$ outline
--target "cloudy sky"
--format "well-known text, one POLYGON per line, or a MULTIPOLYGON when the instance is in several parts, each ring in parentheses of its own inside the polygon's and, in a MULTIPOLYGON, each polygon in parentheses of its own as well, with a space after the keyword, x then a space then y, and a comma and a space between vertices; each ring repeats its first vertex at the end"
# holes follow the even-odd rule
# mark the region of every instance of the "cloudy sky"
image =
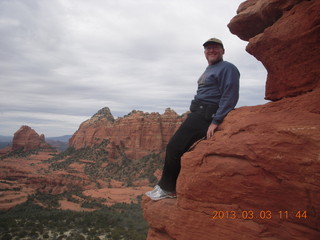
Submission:
POLYGON ((189 104, 195 93, 197 80, 207 65, 203 52, 202 44, 210 37, 217 37, 223 40, 226 51, 224 59, 233 63, 239 68, 241 75, 240 99, 237 107, 264 103, 264 92, 266 72, 262 64, 245 51, 246 42, 231 34, 227 26, 242 0, 90 0, 0 0, 0 135, 12 135, 23 125, 27 125, 48 137, 73 134, 82 122, 88 119, 100 109, 107 106, 115 117, 126 115, 134 109, 149 112, 164 112, 165 108, 170 107, 180 114, 188 110, 189 104))

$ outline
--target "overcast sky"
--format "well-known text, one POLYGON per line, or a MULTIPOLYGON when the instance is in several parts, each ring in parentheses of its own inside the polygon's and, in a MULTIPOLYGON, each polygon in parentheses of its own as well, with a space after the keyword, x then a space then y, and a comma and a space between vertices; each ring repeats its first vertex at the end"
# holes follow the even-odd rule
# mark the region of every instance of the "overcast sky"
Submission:
POLYGON ((226 51, 224 59, 235 64, 241 72, 240 100, 236 107, 263 104, 266 72, 262 64, 245 51, 246 42, 231 34, 227 26, 242 0, 90 0, 0 0, 0 135, 12 135, 23 125, 27 125, 48 137, 73 134, 82 122, 88 119, 100 109, 107 106, 115 117, 121 117, 134 110, 163 113, 168 106, 180 114, 186 112, 197 88, 197 80, 207 66, 202 45, 209 37, 217 37, 223 40, 226 51))

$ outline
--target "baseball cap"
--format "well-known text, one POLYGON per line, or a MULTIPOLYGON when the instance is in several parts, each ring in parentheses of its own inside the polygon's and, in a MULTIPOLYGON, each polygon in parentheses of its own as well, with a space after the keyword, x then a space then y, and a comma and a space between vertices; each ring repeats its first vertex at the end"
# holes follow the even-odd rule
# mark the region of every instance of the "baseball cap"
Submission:
POLYGON ((213 43, 219 44, 223 47, 221 48, 224 48, 223 45, 222 41, 219 39, 215 38, 211 38, 207 40, 203 45, 205 48, 208 44, 213 43))

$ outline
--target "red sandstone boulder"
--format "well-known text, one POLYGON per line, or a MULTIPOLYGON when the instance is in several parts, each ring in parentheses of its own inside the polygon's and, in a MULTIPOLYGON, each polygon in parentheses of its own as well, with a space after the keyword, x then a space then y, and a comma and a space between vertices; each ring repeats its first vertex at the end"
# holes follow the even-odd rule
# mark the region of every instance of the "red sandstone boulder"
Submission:
POLYGON ((41 148, 50 148, 50 145, 45 142, 45 138, 43 134, 39 136, 39 134, 34 130, 28 126, 23 126, 14 134, 12 146, 12 150, 21 150, 26 151, 35 150, 41 148))
POLYGON ((294 96, 307 92, 320 87, 320 76, 319 72, 320 56, 320 49, 318 45, 320 41, 320 1, 315 1, 291 0, 287 1, 279 0, 255 0, 243 3, 238 10, 238 15, 232 19, 228 26, 230 30, 241 38, 249 41, 247 51, 253 55, 264 64, 268 72, 266 87, 266 99, 271 100, 277 100, 285 97, 294 96))
POLYGON ((264 32, 264 30, 275 23, 285 12, 291 10, 295 5, 306 0, 285 0, 287 1, 279 0, 248 0, 241 3, 237 11, 237 15, 231 20, 228 26, 233 34, 237 35, 240 39, 248 41, 251 38, 259 34, 264 32))
POLYGON ((144 197, 143 204, 144 215, 150 226, 147 240, 193 240, 197 239, 208 240, 216 239, 223 240, 236 240, 279 239, 283 240, 302 239, 315 240, 320 238, 320 154, 320 130, 319 47, 320 1, 276 0, 248 0, 239 7, 238 14, 229 25, 231 31, 243 39, 249 40, 248 51, 263 62, 268 71, 266 98, 278 101, 259 106, 238 108, 229 114, 211 139, 198 142, 183 156, 181 170, 177 184, 177 199, 167 199, 156 202, 144 197))
POLYGON ((148 239, 206 240, 217 239, 221 240, 258 239, 320 239, 320 186, 319 182, 320 164, 319 160, 320 138, 320 121, 319 102, 320 90, 302 96, 254 107, 242 107, 231 112, 220 127, 219 131, 209 140, 199 142, 188 152, 182 157, 182 168, 178 181, 177 190, 178 200, 162 200, 158 202, 151 201, 145 197, 143 205, 144 215, 150 226, 148 239), (233 212, 237 215, 234 220, 233 212), (212 218, 217 214, 216 220, 212 218))

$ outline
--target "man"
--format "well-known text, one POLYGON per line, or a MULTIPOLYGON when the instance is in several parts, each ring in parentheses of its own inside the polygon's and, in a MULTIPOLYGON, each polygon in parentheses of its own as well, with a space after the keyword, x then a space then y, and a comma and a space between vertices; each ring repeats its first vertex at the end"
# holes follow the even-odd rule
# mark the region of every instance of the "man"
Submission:
POLYGON ((208 139, 212 137, 218 126, 229 112, 236 106, 239 96, 239 82, 240 74, 237 68, 232 64, 222 59, 225 52, 222 41, 216 38, 211 38, 203 44, 204 48, 204 52, 208 65, 205 71, 198 80, 198 88, 195 96, 191 103, 190 110, 191 112, 171 139, 167 145, 165 161, 162 176, 157 186, 152 191, 145 193, 153 200, 159 200, 165 198, 171 198, 176 197, 176 183, 180 170, 180 161, 181 157, 191 146, 194 143, 200 139, 205 137, 208 139))

